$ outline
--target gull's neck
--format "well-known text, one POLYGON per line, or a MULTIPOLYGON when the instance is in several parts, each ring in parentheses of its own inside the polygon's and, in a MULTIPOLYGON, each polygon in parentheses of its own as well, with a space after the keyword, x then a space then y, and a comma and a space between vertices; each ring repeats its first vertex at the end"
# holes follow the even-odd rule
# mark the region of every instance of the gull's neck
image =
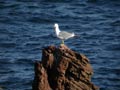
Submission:
POLYGON ((60 32, 59 26, 56 26, 55 29, 56 35, 58 36, 60 32))

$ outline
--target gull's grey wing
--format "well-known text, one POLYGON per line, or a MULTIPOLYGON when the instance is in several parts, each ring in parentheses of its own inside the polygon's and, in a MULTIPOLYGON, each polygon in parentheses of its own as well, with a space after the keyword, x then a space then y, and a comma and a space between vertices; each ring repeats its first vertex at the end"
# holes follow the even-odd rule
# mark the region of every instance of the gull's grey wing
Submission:
POLYGON ((65 32, 67 31, 62 31, 60 32, 58 37, 61 39, 67 39, 73 37, 73 33, 65 32))

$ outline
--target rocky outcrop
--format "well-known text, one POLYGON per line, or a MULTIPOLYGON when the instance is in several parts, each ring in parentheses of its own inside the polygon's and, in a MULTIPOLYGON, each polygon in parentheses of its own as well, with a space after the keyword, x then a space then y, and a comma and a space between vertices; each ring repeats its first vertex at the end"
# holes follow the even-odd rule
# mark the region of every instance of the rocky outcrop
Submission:
POLYGON ((91 82, 91 77, 93 74, 93 70, 91 66, 87 57, 83 55, 78 53, 71 50, 66 46, 64 45, 59 46, 61 47, 50 46, 43 49, 42 54, 42 61, 38 62, 35 63, 35 75, 33 83, 32 90, 98 90, 98 88, 92 83, 91 82))

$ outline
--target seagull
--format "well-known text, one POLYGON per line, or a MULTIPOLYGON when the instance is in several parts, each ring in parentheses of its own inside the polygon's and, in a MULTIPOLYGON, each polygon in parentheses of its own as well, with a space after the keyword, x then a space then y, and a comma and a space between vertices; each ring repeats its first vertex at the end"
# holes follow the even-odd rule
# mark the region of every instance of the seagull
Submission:
POLYGON ((75 34, 74 33, 70 33, 65 31, 60 31, 59 26, 56 22, 54 25, 55 31, 57 37, 62 40, 62 44, 64 44, 64 40, 66 40, 75 36, 75 34))

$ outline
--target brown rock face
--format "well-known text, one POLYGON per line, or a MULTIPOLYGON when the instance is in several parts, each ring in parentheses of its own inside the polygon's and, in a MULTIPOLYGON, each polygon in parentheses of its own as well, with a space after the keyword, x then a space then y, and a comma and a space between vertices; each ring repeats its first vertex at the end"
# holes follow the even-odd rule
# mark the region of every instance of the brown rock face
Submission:
POLYGON ((64 45, 62 45, 58 48, 57 48, 54 46, 50 46, 43 49, 42 56, 42 61, 40 62, 36 62, 35 65, 35 75, 33 83, 32 90, 98 90, 98 89, 95 85, 91 83, 91 77, 93 73, 93 71, 89 62, 88 58, 87 58, 83 55, 75 52, 71 50, 66 46, 64 45))

